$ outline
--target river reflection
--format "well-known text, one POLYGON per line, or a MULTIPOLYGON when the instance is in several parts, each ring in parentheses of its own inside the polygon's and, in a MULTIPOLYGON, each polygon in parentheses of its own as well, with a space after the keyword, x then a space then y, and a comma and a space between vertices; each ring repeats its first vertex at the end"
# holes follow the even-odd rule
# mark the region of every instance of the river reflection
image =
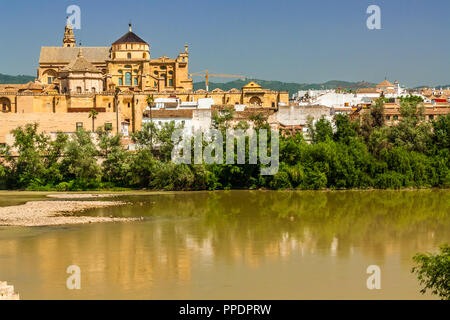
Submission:
POLYGON ((416 280, 410 272, 412 257, 416 252, 434 250, 439 244, 450 241, 450 192, 443 190, 401 191, 292 192, 250 191, 175 193, 122 197, 133 204, 128 206, 93 210, 83 214, 145 217, 143 222, 98 224, 52 228, 0 228, 0 280, 11 282, 24 299, 233 299, 362 299, 429 298, 420 295, 416 280), (69 265, 79 265, 82 273, 82 289, 74 292, 66 289, 66 270, 69 265), (366 268, 373 264, 380 265, 382 272, 382 290, 368 290, 366 286, 366 268))

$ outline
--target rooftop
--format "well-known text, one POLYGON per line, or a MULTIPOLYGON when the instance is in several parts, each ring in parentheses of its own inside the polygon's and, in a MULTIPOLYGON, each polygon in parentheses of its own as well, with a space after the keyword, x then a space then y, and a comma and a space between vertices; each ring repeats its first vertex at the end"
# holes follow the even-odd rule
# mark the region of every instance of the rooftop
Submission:
POLYGON ((83 56, 83 49, 79 47, 79 52, 76 59, 69 63, 62 71, 80 71, 97 72, 101 72, 96 67, 83 56))
POLYGON ((139 43, 148 44, 147 42, 142 39, 133 32, 132 33, 131 25, 130 23, 129 28, 129 32, 128 32, 123 36, 119 39, 113 43, 113 45, 117 44, 132 43, 139 43))
MULTIPOLYGON (((75 59, 76 59, 80 48, 74 47, 42 47, 39 62, 42 63, 69 63, 75 59)), ((93 63, 105 63, 106 60, 109 59, 110 53, 110 47, 83 47, 83 55, 85 58, 93 63)))

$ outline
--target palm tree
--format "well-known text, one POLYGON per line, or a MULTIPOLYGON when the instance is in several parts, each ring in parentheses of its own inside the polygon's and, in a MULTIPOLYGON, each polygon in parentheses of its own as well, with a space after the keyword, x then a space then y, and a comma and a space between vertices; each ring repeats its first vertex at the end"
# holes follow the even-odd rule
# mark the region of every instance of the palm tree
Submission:
POLYGON ((146 102, 147 100, 147 104, 150 110, 150 135, 151 151, 153 148, 153 139, 152 134, 153 132, 152 127, 153 129, 152 111, 152 107, 154 103, 154 96, 150 94, 147 97, 146 102))
POLYGON ((92 132, 95 132, 95 119, 97 118, 98 112, 97 110, 93 109, 89 112, 89 118, 92 118, 92 132))

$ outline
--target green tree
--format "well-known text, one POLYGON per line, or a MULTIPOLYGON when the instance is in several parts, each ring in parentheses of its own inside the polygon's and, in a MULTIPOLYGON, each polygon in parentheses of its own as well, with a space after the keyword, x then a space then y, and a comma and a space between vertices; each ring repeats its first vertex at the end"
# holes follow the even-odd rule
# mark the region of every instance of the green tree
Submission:
POLYGON ((401 101, 400 108, 401 119, 396 126, 391 127, 389 138, 391 142, 397 146, 401 146, 410 151, 426 152, 431 142, 431 123, 424 121, 424 108, 423 104, 419 104, 415 99, 401 101))
POLYGON ((348 114, 337 114, 334 118, 335 123, 336 127, 336 131, 334 134, 334 140, 342 142, 347 143, 352 139, 356 137, 358 132, 359 126, 360 125, 356 122, 351 120, 348 114))
POLYGON ((114 135, 109 131, 99 128, 96 133, 97 135, 99 156, 104 159, 101 165, 102 171, 102 180, 113 184, 113 186, 128 186, 128 181, 127 176, 130 169, 130 159, 132 154, 123 147, 121 143, 121 135, 114 135))
POLYGON ((412 258, 416 265, 412 268, 412 272, 416 274, 420 284, 423 286, 420 293, 425 294, 429 289, 433 295, 438 295, 441 299, 450 300, 450 247, 447 243, 440 247, 440 254, 422 253, 418 253, 412 258))
POLYGON ((66 181, 73 180, 75 190, 76 189, 87 189, 98 188, 101 176, 101 168, 97 161, 98 152, 90 134, 83 129, 80 129, 75 132, 67 143, 65 152, 65 156, 62 162, 62 166, 64 170, 66 181))
POLYGON ((172 151, 175 146, 174 142, 172 141, 172 137, 173 133, 177 130, 182 130, 185 126, 181 124, 177 126, 174 121, 169 121, 171 122, 166 122, 160 126, 156 132, 156 140, 159 145, 159 156, 160 160, 168 162, 171 161, 171 157, 172 151))
POLYGON ((17 158, 12 160, 11 164, 13 173, 16 177, 15 185, 19 187, 26 187, 33 181, 39 185, 45 185, 45 181, 46 167, 44 162, 42 156, 46 154, 46 150, 49 141, 49 137, 42 133, 37 133, 38 123, 28 124, 23 127, 19 127, 13 130, 14 142, 13 146, 16 150, 18 154, 17 158))
POLYGON ((320 118, 320 119, 315 122, 315 124, 310 123, 311 127, 309 128, 310 130, 310 136, 313 143, 318 143, 327 141, 332 139, 333 137, 333 130, 330 121, 329 121, 323 117, 320 118))
POLYGON ((231 122, 234 116, 234 109, 229 107, 228 107, 223 110, 218 111, 214 111, 212 114, 212 127, 219 130, 223 133, 225 133, 226 129, 230 128, 231 126, 231 122))
POLYGON ((270 128, 270 126, 267 120, 269 120, 268 119, 267 115, 260 113, 254 113, 249 116, 249 120, 253 122, 254 124, 254 128, 257 130, 264 129, 269 130, 270 128))
POLYGON ((446 114, 448 115, 444 115, 437 117, 439 118, 432 122, 433 135, 432 136, 432 145, 439 150, 440 149, 450 149, 450 114, 446 114))
POLYGON ((361 123, 360 132, 365 141, 369 141, 370 137, 374 131, 378 128, 384 127, 385 123, 384 106, 384 98, 380 98, 376 100, 375 104, 371 106, 368 110, 363 110, 361 119, 361 123))

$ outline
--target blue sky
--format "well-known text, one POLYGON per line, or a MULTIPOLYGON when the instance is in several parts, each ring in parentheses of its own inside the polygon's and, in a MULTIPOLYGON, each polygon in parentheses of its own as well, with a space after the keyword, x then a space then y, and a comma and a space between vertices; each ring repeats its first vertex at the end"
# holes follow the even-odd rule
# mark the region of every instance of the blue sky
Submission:
POLYGON ((81 7, 81 30, 76 31, 77 40, 86 46, 108 46, 127 32, 130 19, 133 23, 133 30, 150 44, 152 58, 164 55, 174 58, 187 42, 190 47, 190 71, 197 72, 207 69, 214 73, 240 74, 260 79, 299 82, 323 82, 329 80, 367 81, 378 82, 386 77, 410 86, 426 84, 433 85, 450 83, 450 40, 448 36, 450 28, 450 1, 446 0, 347 0, 343 1, 331 0, 229 0, 225 1, 209 0, 186 0, 156 1, 132 0, 122 1, 90 0, 44 0, 34 1, 2 1, 2 18, 0 22, 1 42, 9 44, 0 48, 0 73, 35 75, 41 46, 60 46, 62 41, 67 7, 73 4, 81 7), (371 3, 381 7, 381 30, 369 30, 366 26, 366 9, 371 3))

